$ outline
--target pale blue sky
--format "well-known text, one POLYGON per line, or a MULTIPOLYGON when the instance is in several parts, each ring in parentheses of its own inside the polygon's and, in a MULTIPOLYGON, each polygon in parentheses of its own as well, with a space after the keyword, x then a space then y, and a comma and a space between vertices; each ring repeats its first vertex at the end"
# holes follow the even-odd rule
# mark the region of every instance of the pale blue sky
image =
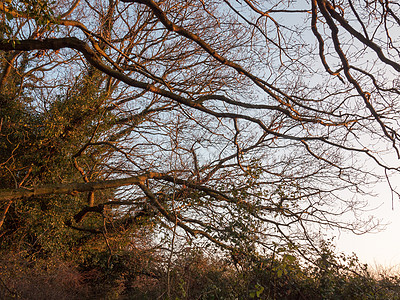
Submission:
POLYGON ((380 206, 375 210, 366 212, 364 216, 373 216, 382 220, 382 223, 388 224, 384 230, 374 233, 369 233, 362 235, 356 235, 344 232, 334 234, 335 238, 334 242, 337 246, 337 250, 349 254, 355 252, 361 261, 372 266, 377 265, 387 267, 396 266, 400 266, 400 201, 395 196, 393 204, 394 208, 392 210, 392 199, 387 183, 380 183, 375 188, 375 192, 379 195, 368 199, 371 205, 375 207, 380 206))

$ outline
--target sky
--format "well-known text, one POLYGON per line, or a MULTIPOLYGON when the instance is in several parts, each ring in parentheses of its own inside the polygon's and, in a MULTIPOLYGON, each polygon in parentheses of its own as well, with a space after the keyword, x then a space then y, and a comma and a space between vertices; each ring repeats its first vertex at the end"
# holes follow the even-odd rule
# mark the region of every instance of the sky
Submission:
MULTIPOLYGON (((370 211, 365 212, 364 217, 372 216, 380 220, 382 224, 386 224, 385 228, 378 232, 368 233, 359 236, 349 232, 333 232, 334 239, 333 242, 336 246, 337 251, 345 253, 349 255, 355 253, 362 263, 366 263, 373 268, 379 266, 379 267, 392 268, 400 272, 400 200, 395 194, 392 206, 392 196, 387 182, 377 184, 372 191, 378 196, 367 198, 371 208, 370 211)), ((300 0, 296 2, 296 8, 301 9, 309 5, 304 1, 300 0)), ((397 178, 391 178, 391 182, 394 186, 399 182, 397 190, 400 191, 400 176, 397 178)), ((299 22, 298 15, 291 15, 291 21, 295 23, 299 22)), ((388 161, 392 161, 398 163, 397 157, 393 159, 389 158, 388 161)), ((310 42, 314 42, 314 36, 310 34, 310 42)), ((375 59, 375 55, 371 55, 371 60, 375 59)), ((326 237, 329 238, 329 233, 326 237)))
POLYGON ((334 241, 338 251, 343 252, 347 254, 356 253, 361 262, 366 263, 372 267, 379 266, 389 268, 400 268, 400 200, 395 197, 392 210, 392 199, 390 191, 386 183, 382 183, 375 186, 375 191, 378 195, 368 200, 371 206, 379 207, 377 209, 366 212, 364 216, 373 216, 381 220, 382 224, 387 224, 385 229, 378 232, 361 235, 355 235, 351 233, 341 232, 336 232, 334 241))

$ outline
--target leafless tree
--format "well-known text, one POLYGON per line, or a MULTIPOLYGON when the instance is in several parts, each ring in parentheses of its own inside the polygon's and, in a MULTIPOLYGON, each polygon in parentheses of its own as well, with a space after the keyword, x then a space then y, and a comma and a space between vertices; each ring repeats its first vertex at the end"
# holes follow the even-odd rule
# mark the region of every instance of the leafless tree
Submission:
MULTIPOLYGON (((3 172, 0 197, 4 204, 3 223, 9 206, 23 198, 34 201, 46 195, 87 193, 87 205, 77 206, 74 223, 78 223, 91 212, 102 213, 111 206, 115 218, 129 215, 135 221, 142 215, 150 215, 166 228, 178 227, 188 238, 203 237, 225 248, 244 247, 256 241, 268 247, 274 242, 312 241, 315 225, 327 228, 335 227, 362 232, 375 224, 362 222, 354 216, 350 222, 342 215, 356 212, 366 204, 361 198, 368 190, 368 186, 384 176, 392 189, 390 177, 398 171, 400 161, 398 127, 399 110, 398 59, 399 5, 390 1, 319 0, 303 1, 202 1, 102 0, 66 2, 61 0, 54 3, 30 1, 1 3, 3 35, 0 44, 2 58, 0 135, 7 149, 2 152, 0 167, 3 172), (26 132, 42 139, 34 152, 44 158, 39 165, 32 155, 23 155, 19 148, 29 149, 29 145, 22 145, 7 138, 18 124, 10 122, 7 109, 13 102, 23 104, 27 111, 44 121, 29 124, 26 132), (60 155, 63 159, 68 172, 58 164, 60 155)), ((80 228, 71 221, 70 226, 80 228)))

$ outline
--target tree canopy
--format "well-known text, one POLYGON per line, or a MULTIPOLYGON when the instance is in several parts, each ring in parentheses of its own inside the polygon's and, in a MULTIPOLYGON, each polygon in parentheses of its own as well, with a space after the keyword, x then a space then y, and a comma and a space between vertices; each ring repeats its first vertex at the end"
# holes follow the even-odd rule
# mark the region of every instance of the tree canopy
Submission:
POLYGON ((400 168, 399 135, 399 48, 400 5, 392 1, 330 0, 290 1, 229 1, 78 0, 74 1, 9 0, 1 2, 0 39, 0 165, 1 237, 3 245, 29 245, 48 252, 64 249, 76 254, 76 245, 92 236, 91 244, 104 243, 112 253, 114 241, 122 235, 129 240, 138 228, 151 228, 159 240, 161 232, 180 237, 190 243, 198 240, 211 243, 238 255, 262 248, 273 250, 278 244, 291 245, 304 242, 313 245, 319 229, 339 228, 361 233, 376 225, 358 218, 358 210, 366 205, 361 197, 369 192, 368 186, 384 178, 396 196, 390 177, 400 168))

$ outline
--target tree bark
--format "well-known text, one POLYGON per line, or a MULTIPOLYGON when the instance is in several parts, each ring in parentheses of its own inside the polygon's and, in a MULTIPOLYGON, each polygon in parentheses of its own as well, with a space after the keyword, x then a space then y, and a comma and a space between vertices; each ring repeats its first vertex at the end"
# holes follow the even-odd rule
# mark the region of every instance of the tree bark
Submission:
POLYGON ((145 174, 127 178, 111 180, 92 182, 78 182, 66 184, 57 184, 40 186, 36 187, 11 189, 0 190, 0 201, 7 201, 26 197, 47 195, 54 194, 72 194, 84 192, 88 192, 98 190, 113 188, 130 185, 137 185, 145 182, 145 180, 153 178, 161 178, 165 176, 160 173, 151 172, 145 174))

